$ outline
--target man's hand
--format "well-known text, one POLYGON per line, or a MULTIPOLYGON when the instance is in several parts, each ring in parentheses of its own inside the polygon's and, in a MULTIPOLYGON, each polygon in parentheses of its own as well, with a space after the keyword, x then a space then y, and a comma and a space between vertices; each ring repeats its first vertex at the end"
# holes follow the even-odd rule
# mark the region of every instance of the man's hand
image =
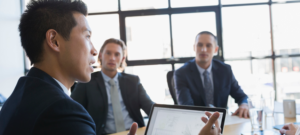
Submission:
POLYGON ((205 112, 205 113, 209 118, 209 119, 208 121, 206 117, 202 117, 201 120, 205 123, 207 124, 201 129, 201 130, 199 134, 200 135, 221 135, 221 130, 219 126, 218 119, 220 114, 217 112, 216 112, 212 114, 208 112, 205 112), (213 129, 212 127, 214 123, 215 125, 215 126, 213 129))
POLYGON ((131 127, 128 134, 126 135, 136 135, 136 132, 138 128, 138 124, 134 122, 131 127))
POLYGON ((245 103, 244 103, 240 105, 239 108, 235 111, 236 112, 231 115, 237 115, 241 118, 244 117, 245 118, 249 118, 249 108, 247 104, 245 103))
POLYGON ((284 125, 284 126, 280 131, 281 134, 284 135, 295 135, 298 129, 298 125, 295 125, 291 123, 289 124, 284 125))

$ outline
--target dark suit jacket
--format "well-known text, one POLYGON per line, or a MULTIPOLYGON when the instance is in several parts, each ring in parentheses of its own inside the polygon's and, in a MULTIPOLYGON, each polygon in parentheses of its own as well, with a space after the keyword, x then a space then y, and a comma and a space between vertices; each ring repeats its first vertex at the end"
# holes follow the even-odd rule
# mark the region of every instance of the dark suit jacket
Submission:
MULTIPOLYGON (((96 131, 97 135, 103 134, 104 132, 108 110, 108 99, 104 80, 102 76, 101 72, 96 72, 91 74, 92 78, 89 83, 80 83, 76 85, 75 89, 71 95, 72 98, 82 104, 90 114, 94 120, 96 125, 96 131)), ((142 115, 141 116, 140 110, 141 108, 149 115, 152 105, 154 104, 149 97, 140 82, 139 77, 123 73, 118 73, 119 86, 121 90, 121 94, 125 105, 130 116, 135 122, 137 122, 139 127, 145 126, 142 115)))
MULTIPOLYGON (((174 75, 175 83, 175 88, 177 96, 178 102, 181 105, 190 105, 203 106, 207 106, 204 88, 203 87, 201 78, 194 59, 189 61, 182 67, 175 71, 174 75)), ((243 103, 247 103, 247 96, 240 87, 238 83, 233 74, 230 66, 218 60, 213 60, 212 63, 213 80, 214 90, 214 105, 217 107, 221 107, 226 108, 227 106, 228 96, 230 95, 234 98, 236 103, 240 104, 243 103)))
POLYGON ((41 70, 36 68, 32 68, 26 76, 20 78, 12 94, 7 100, 2 108, 0 115, 0 135, 20 135, 18 134, 27 135, 37 134, 46 135, 76 135, 95 134, 95 125, 92 119, 88 113, 81 105, 74 101, 64 93, 62 89, 58 83, 50 76, 41 70))

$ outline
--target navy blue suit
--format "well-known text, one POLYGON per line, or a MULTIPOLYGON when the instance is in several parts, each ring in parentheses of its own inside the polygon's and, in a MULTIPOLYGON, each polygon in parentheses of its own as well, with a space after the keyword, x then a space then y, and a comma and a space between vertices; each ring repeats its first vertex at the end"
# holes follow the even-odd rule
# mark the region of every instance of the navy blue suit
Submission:
POLYGON ((65 94, 59 84, 50 76, 41 70, 36 68, 32 68, 26 76, 20 78, 12 94, 7 100, 2 108, 0 115, 0 135, 16 135, 20 134, 25 135, 31 135, 35 134, 48 135, 95 135, 95 125, 92 119, 86 110, 78 103, 65 94))
MULTIPOLYGON (((174 76, 175 84, 175 88, 177 96, 178 102, 181 105, 189 105, 204 106, 208 106, 206 102, 205 92, 203 87, 201 78, 194 59, 187 62, 182 67, 175 71, 174 76)), ((227 106, 228 96, 231 95, 239 105, 243 103, 247 103, 247 95, 243 91, 239 85, 233 74, 230 66, 218 60, 212 60, 213 86, 214 84, 214 106, 219 107, 226 108, 227 106)))

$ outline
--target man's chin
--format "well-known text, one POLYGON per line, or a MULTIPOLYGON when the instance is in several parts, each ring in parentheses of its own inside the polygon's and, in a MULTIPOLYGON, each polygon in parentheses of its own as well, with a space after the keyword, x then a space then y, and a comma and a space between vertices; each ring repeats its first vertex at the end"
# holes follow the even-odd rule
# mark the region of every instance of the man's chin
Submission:
POLYGON ((83 77, 78 78, 77 81, 82 83, 86 83, 90 81, 91 79, 91 74, 87 75, 83 77))
POLYGON ((207 63, 211 61, 207 59, 201 59, 196 62, 203 63, 207 63))

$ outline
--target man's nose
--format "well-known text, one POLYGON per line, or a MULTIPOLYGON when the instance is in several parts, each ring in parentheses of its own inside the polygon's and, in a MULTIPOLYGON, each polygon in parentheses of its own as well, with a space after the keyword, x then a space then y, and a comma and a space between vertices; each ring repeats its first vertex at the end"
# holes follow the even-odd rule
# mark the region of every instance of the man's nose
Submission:
POLYGON ((117 58, 113 55, 111 55, 110 58, 110 60, 115 60, 117 58))
POLYGON ((201 51, 206 52, 207 51, 207 47, 205 46, 204 45, 201 49, 201 51))

